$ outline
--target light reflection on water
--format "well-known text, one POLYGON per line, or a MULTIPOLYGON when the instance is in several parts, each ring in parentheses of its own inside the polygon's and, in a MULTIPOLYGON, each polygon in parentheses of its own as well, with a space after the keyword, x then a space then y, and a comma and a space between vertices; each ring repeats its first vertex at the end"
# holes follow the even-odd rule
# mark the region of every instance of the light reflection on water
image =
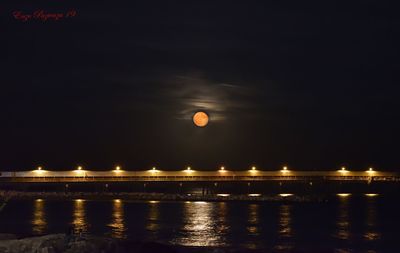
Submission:
POLYGON ((188 201, 183 203, 183 216, 182 218, 183 222, 182 227, 180 230, 179 235, 176 239, 172 240, 172 243, 187 246, 221 246, 225 245, 223 236, 219 233, 218 222, 216 207, 215 203, 198 201, 192 202, 188 201))
POLYGON ((226 202, 219 202, 217 205, 217 215, 216 219, 218 220, 217 233, 220 235, 224 235, 228 233, 230 229, 230 227, 228 224, 227 219, 228 211, 228 207, 226 202))
POLYGON ((259 205, 257 204, 249 204, 248 209, 248 211, 247 232, 249 236, 255 238, 245 245, 248 247, 246 248, 255 249, 259 246, 260 241, 258 240, 257 239, 260 234, 259 227, 259 205))
POLYGON ((72 223, 74 230, 75 233, 86 233, 88 229, 88 225, 86 220, 85 209, 85 201, 81 199, 75 199, 73 203, 73 219, 72 223))
POLYGON ((258 212, 259 206, 256 204, 250 204, 248 210, 249 208, 249 214, 247 230, 249 234, 255 236, 259 235, 258 222, 258 212))
MULTIPOLYGON (((65 232, 68 225, 73 225, 75 233, 92 233, 110 235, 115 238, 127 238, 150 241, 170 242, 176 244, 190 246, 227 246, 234 245, 249 248, 267 248, 271 250, 278 250, 289 251, 300 245, 315 245, 315 237, 319 240, 321 247, 335 248, 336 252, 348 252, 355 247, 362 247, 363 252, 380 252, 379 247, 385 243, 387 236, 393 233, 392 227, 397 227, 396 218, 392 214, 399 212, 388 212, 389 218, 382 214, 382 197, 375 194, 363 195, 362 199, 356 196, 347 194, 342 194, 337 196, 335 201, 322 204, 252 202, 167 202, 159 201, 135 202, 122 200, 102 201, 87 201, 83 200, 65 201, 37 200, 23 204, 33 208, 20 208, 21 204, 14 207, 12 201, 0 214, 0 226, 1 232, 16 231, 22 228, 24 232, 36 234, 34 235, 65 232), (310 229, 307 224, 317 220, 313 218, 316 213, 321 224, 310 224, 310 229), (72 217, 69 221, 59 217, 72 217), (97 222, 92 227, 88 222, 97 222), (110 208, 96 209, 105 206, 110 208), (72 210, 64 207, 71 207, 72 203, 72 210), (99 216, 96 212, 103 212, 99 216)), ((389 208, 397 208, 391 204, 389 208)))
POLYGON ((40 199, 36 199, 34 202, 33 217, 31 224, 32 222, 32 228, 33 234, 42 234, 46 231, 47 225, 46 217, 44 208, 45 202, 44 200, 40 199))
POLYGON ((156 237, 157 233, 160 229, 160 205, 159 201, 149 201, 148 204, 149 204, 149 208, 146 226, 146 230, 150 231, 153 240, 157 239, 156 237))
POLYGON ((294 245, 293 241, 292 240, 293 235, 292 222, 292 205, 286 204, 282 204, 279 208, 279 220, 278 235, 279 233, 277 245, 276 244, 275 249, 280 250, 289 250, 293 249, 294 245))
POLYGON ((119 199, 115 199, 112 203, 113 203, 112 214, 112 220, 110 224, 107 225, 111 228, 111 237, 121 239, 126 238, 126 229, 124 217, 124 210, 123 201, 119 199))
POLYGON ((380 239, 381 235, 379 231, 378 230, 377 217, 377 213, 376 200, 375 196, 369 196, 368 201, 367 199, 366 218, 366 223, 365 221, 366 226, 366 230, 363 236, 365 240, 370 241, 375 241, 379 239, 380 239))
POLYGON ((338 210, 338 214, 336 224, 336 230, 333 236, 341 240, 348 240, 350 237, 350 231, 349 210, 349 195, 343 195, 345 194, 339 195, 338 193, 339 203, 338 210))

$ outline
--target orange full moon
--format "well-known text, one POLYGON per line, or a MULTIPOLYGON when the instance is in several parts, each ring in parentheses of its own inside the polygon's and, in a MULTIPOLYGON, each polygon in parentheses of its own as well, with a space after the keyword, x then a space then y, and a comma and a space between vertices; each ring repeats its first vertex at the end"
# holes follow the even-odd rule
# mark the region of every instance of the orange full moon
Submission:
POLYGON ((204 127, 208 124, 209 118, 209 117, 205 112, 199 111, 194 114, 193 119, 194 124, 199 127, 204 127))

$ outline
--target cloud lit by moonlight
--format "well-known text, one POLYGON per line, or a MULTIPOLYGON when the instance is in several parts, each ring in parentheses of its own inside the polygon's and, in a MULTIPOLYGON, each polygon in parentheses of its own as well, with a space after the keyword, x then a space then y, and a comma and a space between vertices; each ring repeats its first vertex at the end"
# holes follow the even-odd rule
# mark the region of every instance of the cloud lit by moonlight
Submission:
POLYGON ((177 108, 177 119, 191 120, 194 114, 199 111, 207 112, 209 120, 214 122, 222 121, 228 118, 228 117, 249 106, 244 97, 250 92, 241 86, 231 84, 214 82, 200 76, 177 76, 172 82, 174 88, 169 94, 171 99, 178 103, 177 108))

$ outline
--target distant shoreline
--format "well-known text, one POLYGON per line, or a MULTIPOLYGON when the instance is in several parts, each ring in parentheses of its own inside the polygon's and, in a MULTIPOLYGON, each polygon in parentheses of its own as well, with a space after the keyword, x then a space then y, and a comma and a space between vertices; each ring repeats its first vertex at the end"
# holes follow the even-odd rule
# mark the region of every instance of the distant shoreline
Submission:
POLYGON ((276 195, 278 194, 271 195, 243 194, 210 194, 206 195, 196 194, 179 194, 147 193, 114 192, 67 192, 69 193, 61 192, 33 192, 11 191, 0 191, 0 199, 4 200, 9 199, 41 199, 64 200, 74 200, 78 199, 91 200, 114 200, 116 199, 146 201, 276 201, 283 202, 281 201, 296 202, 324 202, 327 200, 325 196, 307 195, 301 196, 289 194, 276 195))

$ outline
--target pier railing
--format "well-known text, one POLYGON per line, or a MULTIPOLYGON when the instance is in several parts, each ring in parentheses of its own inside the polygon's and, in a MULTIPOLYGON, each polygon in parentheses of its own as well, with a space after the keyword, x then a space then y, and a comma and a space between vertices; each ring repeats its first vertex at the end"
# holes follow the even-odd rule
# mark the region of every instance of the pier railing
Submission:
POLYGON ((344 181, 383 181, 400 182, 400 175, 396 172, 386 172, 369 170, 367 171, 350 171, 346 170, 328 171, 294 171, 290 170, 268 171, 255 170, 241 171, 229 171, 225 170, 213 171, 199 171, 195 170, 173 171, 145 170, 147 171, 125 171, 121 170, 103 171, 74 170, 72 171, 50 171, 41 170, 13 172, 0 172, 0 181, 5 182, 102 182, 133 182, 138 181, 170 182, 180 181, 178 182, 192 181, 312 181, 321 180, 344 181))

